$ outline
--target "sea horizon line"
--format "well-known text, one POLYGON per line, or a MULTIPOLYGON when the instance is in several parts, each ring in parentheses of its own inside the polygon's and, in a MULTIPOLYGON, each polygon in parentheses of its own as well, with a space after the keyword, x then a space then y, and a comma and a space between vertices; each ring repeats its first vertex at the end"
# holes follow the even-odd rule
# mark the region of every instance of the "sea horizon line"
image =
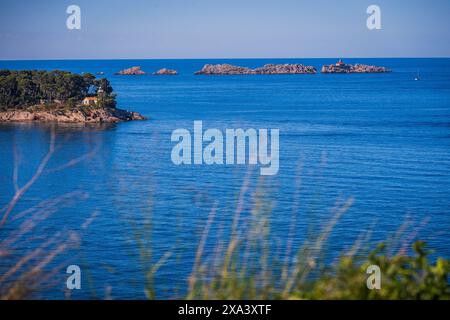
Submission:
POLYGON ((334 57, 252 57, 219 58, 67 58, 59 59, 61 58, 49 59, 0 59, 0 62, 9 61, 94 61, 115 61, 119 60, 128 61, 137 61, 160 60, 270 60, 268 59, 277 60, 285 60, 306 59, 310 60, 315 59, 450 59, 450 57, 437 56, 433 57, 387 57, 354 57, 336 56, 334 57))

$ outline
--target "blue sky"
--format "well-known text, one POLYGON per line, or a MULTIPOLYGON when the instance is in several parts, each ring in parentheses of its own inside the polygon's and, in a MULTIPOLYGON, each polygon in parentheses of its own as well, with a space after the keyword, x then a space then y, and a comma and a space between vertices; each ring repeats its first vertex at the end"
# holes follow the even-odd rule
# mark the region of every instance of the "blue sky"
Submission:
POLYGON ((450 0, 347 0, 333 1, 315 0, 311 1, 293 0, 97 0, 44 0, 40 1, 24 0, 5 1, 0 0, 0 59, 89 59, 148 58, 219 58, 358 57, 450 57, 450 0), (366 26, 367 7, 373 3, 381 7, 382 30, 368 30, 366 26), (66 25, 66 7, 72 4, 80 5, 81 11, 81 30, 67 30, 66 25))

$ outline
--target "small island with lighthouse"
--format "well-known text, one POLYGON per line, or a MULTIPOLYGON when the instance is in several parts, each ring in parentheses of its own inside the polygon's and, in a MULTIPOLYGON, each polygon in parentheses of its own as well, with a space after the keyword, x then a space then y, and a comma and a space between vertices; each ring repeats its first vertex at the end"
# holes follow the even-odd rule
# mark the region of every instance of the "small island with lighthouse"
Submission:
POLYGON ((336 64, 326 65, 322 66, 321 73, 382 73, 391 72, 391 70, 385 67, 376 66, 360 64, 345 64, 341 58, 336 64))

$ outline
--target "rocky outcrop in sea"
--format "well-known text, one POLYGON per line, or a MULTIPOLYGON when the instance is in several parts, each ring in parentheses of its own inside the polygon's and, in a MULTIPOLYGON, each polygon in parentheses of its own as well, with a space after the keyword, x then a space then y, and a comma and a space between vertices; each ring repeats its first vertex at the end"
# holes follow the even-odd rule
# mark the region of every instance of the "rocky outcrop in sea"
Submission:
POLYGON ((301 64, 267 64, 262 67, 257 68, 253 70, 253 74, 316 74, 316 69, 311 66, 305 66, 301 64))
POLYGON ((147 118, 138 113, 121 109, 113 108, 75 108, 68 110, 45 110, 19 109, 3 111, 0 111, 0 122, 26 122, 30 121, 47 122, 78 123, 112 123, 135 120, 146 120, 147 118))
POLYGON ((251 74, 252 70, 248 68, 244 67, 236 66, 228 64, 216 64, 218 65, 205 64, 201 70, 194 73, 196 75, 230 75, 247 74, 251 74))
POLYGON ((116 75, 145 75, 146 73, 142 70, 140 66, 135 66, 133 67, 119 71, 120 72, 113 73, 116 75))
POLYGON ((164 68, 161 69, 153 73, 153 75, 176 75, 179 73, 175 70, 164 68))
POLYGON ((215 64, 217 65, 205 64, 201 70, 194 73, 196 75, 244 75, 267 74, 316 74, 316 69, 311 66, 305 66, 301 64, 267 64, 261 67, 255 69, 251 69, 246 67, 236 66, 228 64, 215 64))
POLYGON ((392 71, 384 67, 360 64, 355 64, 353 65, 344 63, 341 59, 335 64, 322 66, 321 72, 324 73, 382 73, 390 72, 392 71))

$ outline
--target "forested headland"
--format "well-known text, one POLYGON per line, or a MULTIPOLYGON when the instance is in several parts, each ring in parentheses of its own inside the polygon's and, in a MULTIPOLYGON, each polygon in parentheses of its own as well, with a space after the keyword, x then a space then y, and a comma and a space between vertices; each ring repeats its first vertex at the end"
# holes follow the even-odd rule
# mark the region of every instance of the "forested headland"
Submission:
POLYGON ((116 107, 115 95, 109 81, 106 78, 96 79, 94 75, 87 73, 81 75, 65 71, 57 70, 50 71, 34 70, 23 70, 19 71, 5 70, 0 70, 0 110, 22 109, 30 107, 40 106, 44 108, 61 107, 75 107, 81 105, 83 98, 95 95, 98 99, 96 106, 101 108, 105 107, 112 108, 116 107))

